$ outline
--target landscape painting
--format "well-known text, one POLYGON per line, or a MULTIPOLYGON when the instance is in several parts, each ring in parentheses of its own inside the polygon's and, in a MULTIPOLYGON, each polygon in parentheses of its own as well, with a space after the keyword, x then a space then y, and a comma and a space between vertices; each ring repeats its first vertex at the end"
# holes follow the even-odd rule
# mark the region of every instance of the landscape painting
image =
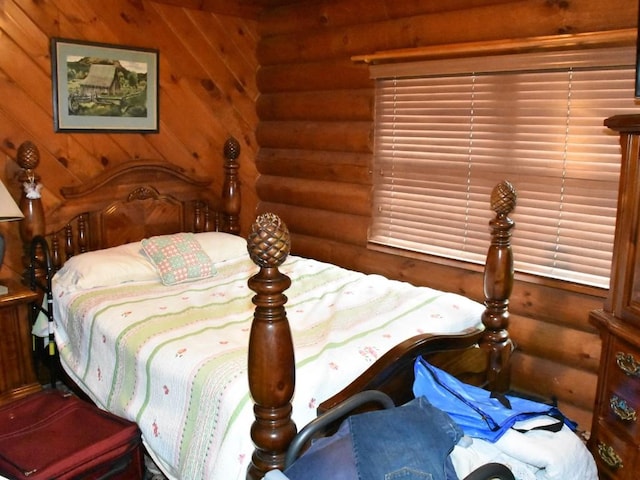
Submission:
POLYGON ((158 51, 151 49, 126 47, 115 45, 81 42, 73 40, 53 38, 51 44, 53 93, 54 125, 56 131, 94 132, 101 130, 124 132, 158 132, 158 51))

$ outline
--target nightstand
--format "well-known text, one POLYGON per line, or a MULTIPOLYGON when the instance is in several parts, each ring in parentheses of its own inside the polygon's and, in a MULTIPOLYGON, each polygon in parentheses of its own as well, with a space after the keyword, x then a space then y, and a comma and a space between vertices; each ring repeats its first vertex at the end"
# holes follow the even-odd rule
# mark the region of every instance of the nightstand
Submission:
POLYGON ((8 287, 8 293, 0 296, 0 405, 40 390, 41 386, 37 379, 33 365, 32 351, 31 328, 29 320, 29 303, 37 299, 37 293, 13 279, 3 279, 0 283, 8 287))

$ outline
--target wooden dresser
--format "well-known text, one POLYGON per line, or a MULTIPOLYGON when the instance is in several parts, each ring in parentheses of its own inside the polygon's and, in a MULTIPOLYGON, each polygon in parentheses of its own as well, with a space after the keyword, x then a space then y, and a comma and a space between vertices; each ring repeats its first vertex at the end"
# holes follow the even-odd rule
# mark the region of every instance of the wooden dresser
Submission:
POLYGON ((602 350, 595 407, 589 448, 596 458, 601 479, 623 479, 628 480, 640 478, 640 276, 640 164, 640 115, 613 116, 605 121, 605 125, 620 134, 622 151, 621 178, 609 294, 602 310, 592 311, 590 321, 599 328, 602 340, 602 350))

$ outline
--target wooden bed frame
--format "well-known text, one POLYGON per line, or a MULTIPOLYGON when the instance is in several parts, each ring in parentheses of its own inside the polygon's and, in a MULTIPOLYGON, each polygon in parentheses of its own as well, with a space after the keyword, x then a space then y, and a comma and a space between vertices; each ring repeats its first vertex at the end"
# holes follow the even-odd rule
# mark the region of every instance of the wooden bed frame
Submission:
MULTIPOLYGON (((167 162, 135 160, 114 167, 85 184, 61 189, 63 202, 45 216, 40 198, 23 195, 21 206, 25 216, 21 226, 21 234, 25 249, 26 275, 33 288, 49 291, 51 276, 73 255, 87 251, 115 246, 150 236, 185 231, 222 231, 239 234, 240 191, 237 177, 240 151, 238 142, 232 138, 224 144, 223 192, 218 196, 211 191, 212 179, 194 176, 167 162), (46 242, 47 261, 41 260, 42 250, 31 252, 38 242, 46 242)), ((419 355, 468 382, 505 392, 509 385, 509 359, 514 347, 507 330, 509 317, 508 306, 513 283, 513 262, 510 240, 514 223, 508 216, 515 206, 516 194, 509 182, 500 182, 492 192, 491 207, 496 216, 489 222, 491 235, 484 275, 485 310, 481 319, 486 329, 458 335, 421 335, 408 339, 388 352, 344 390, 320 404, 319 412, 325 411, 358 391, 377 389, 389 394, 397 405, 412 399, 413 362, 419 355)), ((249 341, 248 366, 249 388, 254 401, 255 420, 250 433, 256 448, 246 478, 260 479, 266 471, 284 467, 286 450, 298 430, 291 418, 295 379, 294 349, 285 307, 290 279, 277 269, 290 252, 290 239, 285 224, 274 214, 263 214, 252 225, 248 238, 249 254, 260 271, 247 281, 254 293, 255 311, 249 341)), ((33 187, 40 181, 36 171, 39 161, 38 149, 32 142, 25 142, 18 150, 17 162, 23 170, 21 181, 33 187)))

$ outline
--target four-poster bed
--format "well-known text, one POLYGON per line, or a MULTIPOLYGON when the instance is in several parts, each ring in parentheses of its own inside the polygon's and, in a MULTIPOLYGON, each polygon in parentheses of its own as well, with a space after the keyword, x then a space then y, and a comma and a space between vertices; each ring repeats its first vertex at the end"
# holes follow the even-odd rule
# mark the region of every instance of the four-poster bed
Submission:
MULTIPOLYGON (((171 164, 137 160, 119 165, 83 185, 61 189, 63 203, 45 216, 38 197, 21 199, 25 218, 21 230, 29 262, 28 280, 48 298, 33 311, 49 317, 49 335, 54 330, 65 372, 75 384, 99 406, 137 421, 150 454, 170 476, 189 478, 190 470, 210 461, 209 473, 197 472, 205 478, 224 470, 211 451, 221 449, 218 458, 234 451, 234 473, 240 465, 255 480, 267 471, 283 467, 286 450, 296 432, 296 426, 360 390, 379 388, 400 404, 411 398, 412 362, 419 355, 467 381, 505 391, 509 384, 508 361, 513 348, 508 332, 508 304, 514 278, 510 240, 513 223, 508 216, 515 205, 515 191, 508 182, 502 182, 492 191, 491 206, 496 216, 490 223, 491 236, 484 278, 485 305, 458 296, 340 269, 330 281, 323 278, 324 271, 339 267, 291 256, 287 226, 273 213, 259 216, 246 241, 235 236, 239 231, 238 143, 232 138, 225 143, 223 191, 218 197, 211 190, 212 178, 195 178, 171 164), (211 278, 204 278, 201 292, 199 282, 164 285, 157 279, 125 265, 125 278, 118 282, 99 269, 119 265, 115 260, 140 255, 150 237, 164 237, 179 232, 196 232, 196 248, 201 245, 213 259, 214 277, 234 285, 235 293, 217 290, 211 278), (173 367, 203 345, 183 344, 163 336, 179 324, 181 338, 195 336, 194 330, 230 330, 205 348, 222 352, 216 358, 173 367), (224 320, 202 316, 202 326, 183 311, 203 312, 211 298, 224 298, 226 303, 253 303, 253 307, 224 320), (154 384, 162 369, 185 369, 184 375, 198 377, 214 363, 226 371, 217 371, 195 388, 172 376, 172 383, 154 384), (434 323, 410 322, 400 329, 395 318, 385 318, 418 294, 428 297, 410 308, 434 323), (184 416, 190 428, 175 432, 176 451, 163 451, 163 423, 167 416, 184 416), (250 459, 234 450, 241 443, 225 446, 231 434, 226 422, 241 425, 256 446, 250 459), (363 282, 378 296, 361 302, 379 306, 379 311, 363 313, 363 320, 352 320, 363 306, 352 302, 362 294, 352 286, 363 282), (220 442, 193 433, 206 424, 220 430, 220 442), (162 310, 156 317, 139 317, 135 305, 145 303, 149 309, 162 310), (191 458, 185 443, 199 444, 206 458, 191 458), (313 278, 340 293, 340 300, 329 299, 332 292, 318 290, 313 278), (142 355, 147 348, 151 352, 141 367, 127 354, 142 355), (314 316, 325 314, 345 324, 315 321, 314 316), (148 406, 170 402, 171 411, 155 411, 148 406), (448 324, 447 313, 456 310, 463 318, 448 324), (242 403, 253 404, 254 419, 248 419, 242 403), (249 391, 233 396, 227 393, 248 383, 249 391), (179 308, 165 300, 171 296, 186 302, 179 308), (326 301, 308 307, 305 295, 326 301), (315 362, 322 363, 330 372, 323 379, 315 362), (164 293, 152 293, 146 288, 152 283, 164 293), (345 311, 331 309, 346 299, 345 311), (97 319, 102 315, 110 318, 100 327, 97 319), (90 326, 76 326, 86 315, 90 326), (216 411, 205 411, 207 402, 215 404, 216 411), (234 403, 226 414, 223 401, 234 403), (171 357, 172 364, 153 363, 171 357), (96 360, 103 348, 107 359, 96 360), (80 334, 96 327, 86 339, 80 334), (342 375, 335 385, 328 379, 342 375), (318 348, 316 336, 325 342, 318 348), (121 330, 109 331, 122 323, 121 330)), ((37 182, 38 150, 27 141, 19 149, 17 161, 24 171, 24 181, 32 185, 37 182)))

